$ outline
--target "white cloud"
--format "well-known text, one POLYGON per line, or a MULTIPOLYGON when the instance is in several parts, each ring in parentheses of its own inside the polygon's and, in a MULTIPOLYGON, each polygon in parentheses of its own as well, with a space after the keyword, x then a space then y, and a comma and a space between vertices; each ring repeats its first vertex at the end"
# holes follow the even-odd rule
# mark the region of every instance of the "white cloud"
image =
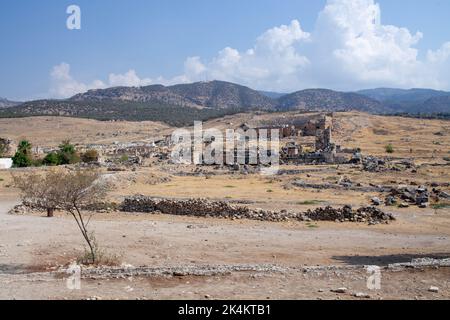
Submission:
MULTIPOLYGON (((254 88, 287 92, 310 87, 324 87, 341 90, 353 90, 363 88, 383 86, 404 87, 427 87, 439 89, 450 89, 450 42, 445 43, 437 50, 429 50, 424 58, 419 58, 419 52, 416 46, 423 36, 421 32, 414 32, 398 26, 382 24, 380 6, 373 0, 329 0, 319 15, 313 30, 309 32, 303 30, 299 21, 294 19, 290 24, 271 28, 258 37, 250 48, 242 51, 227 46, 211 59, 205 60, 197 56, 189 57, 185 60, 183 73, 170 79, 160 77, 153 79, 139 77, 133 69, 123 74, 109 74, 108 86, 140 86, 155 83, 167 84, 182 83, 215 79, 240 83, 254 88)), ((52 91, 54 95, 63 97, 92 88, 100 88, 106 86, 100 79, 87 85, 74 80, 70 74, 70 66, 65 63, 55 67, 52 72, 53 84, 52 91)))
POLYGON ((381 23, 380 7, 372 0, 329 0, 327 4, 319 16, 313 36, 312 51, 314 55, 312 76, 316 78, 318 82, 325 83, 333 87, 351 88, 359 85, 367 86, 388 85, 405 86, 418 84, 422 81, 419 73, 420 65, 418 58, 418 50, 414 47, 423 36, 420 32, 413 34, 407 29, 381 23))
MULTIPOLYGON (((309 33, 303 31, 300 24, 297 20, 293 20, 289 25, 284 25, 270 29, 258 37, 254 46, 244 52, 240 52, 236 49, 227 47, 220 51, 215 58, 208 62, 204 63, 197 57, 195 57, 197 63, 202 66, 202 73, 195 73, 189 72, 189 69, 185 69, 184 77, 191 81, 195 81, 207 79, 215 79, 232 81, 249 85, 253 87, 263 87, 267 85, 267 80, 276 83, 278 87, 286 87, 295 75, 302 73, 302 70, 309 66, 309 59, 296 50, 296 45, 302 43, 307 43, 310 37, 309 33)), ((188 61, 193 58, 188 58, 188 61)))
POLYGON ((51 80, 52 82, 50 90, 50 96, 57 98, 65 98, 81 92, 87 91, 89 89, 94 89, 103 88, 106 86, 102 81, 98 80, 93 81, 91 84, 85 84, 78 81, 73 78, 70 72, 70 65, 66 63, 61 63, 61 64, 54 66, 51 72, 51 80))
MULTIPOLYGON (((353 90, 361 88, 381 86, 414 87, 418 86, 450 89, 450 76, 447 72, 450 58, 450 41, 435 51, 429 51, 426 59, 420 60, 416 46, 423 36, 421 32, 413 33, 406 28, 382 24, 380 6, 373 0, 329 0, 319 15, 314 28, 310 33, 303 31, 299 22, 295 20, 288 25, 272 28, 257 38, 254 46, 244 52, 228 47, 219 52, 211 61, 200 62, 206 68, 202 71, 201 78, 218 79, 238 82, 257 88, 268 90, 293 91, 308 87, 325 87, 344 90, 353 90)), ((186 72, 184 77, 192 80, 201 80, 199 75, 186 72)))
POLYGON ((70 72, 71 66, 66 63, 62 63, 53 67, 50 75, 51 77, 51 82, 50 95, 55 98, 67 98, 79 93, 94 89, 100 89, 108 87, 123 86, 134 86, 136 87, 149 85, 155 82, 151 79, 147 78, 140 78, 137 74, 135 70, 130 70, 123 74, 117 74, 111 73, 108 78, 108 82, 106 83, 100 80, 95 80, 88 84, 80 82, 74 79, 70 72))
POLYGON ((184 65, 186 74, 197 75, 195 76, 200 75, 204 73, 206 71, 206 67, 204 66, 200 60, 200 57, 190 57, 188 58, 187 58, 184 65))
POLYGON ((134 87, 145 86, 153 83, 152 79, 146 78, 142 79, 137 75, 135 70, 129 70, 129 71, 123 74, 117 74, 111 73, 109 76, 109 85, 112 86, 130 86, 134 87))
POLYGON ((428 51, 427 58, 430 63, 435 64, 444 63, 448 63, 449 61, 448 62, 450 55, 450 42, 446 42, 441 48, 435 51, 428 51))

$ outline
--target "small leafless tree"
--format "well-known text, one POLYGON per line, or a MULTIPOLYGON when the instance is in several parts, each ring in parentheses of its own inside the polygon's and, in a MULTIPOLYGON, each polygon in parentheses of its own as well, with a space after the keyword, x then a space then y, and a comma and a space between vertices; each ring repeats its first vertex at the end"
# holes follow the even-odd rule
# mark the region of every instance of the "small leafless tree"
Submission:
POLYGON ((27 174, 13 175, 14 185, 21 190, 21 196, 23 203, 36 209, 47 211, 47 215, 51 217, 55 209, 60 209, 70 214, 76 222, 89 248, 91 261, 95 265, 98 250, 94 235, 88 231, 88 227, 91 216, 87 217, 82 213, 83 209, 91 207, 97 203, 100 199, 104 198, 108 189, 106 184, 101 182, 99 178, 100 174, 95 171, 78 169, 73 171, 61 170, 54 170, 48 171, 42 174, 32 172, 27 174))

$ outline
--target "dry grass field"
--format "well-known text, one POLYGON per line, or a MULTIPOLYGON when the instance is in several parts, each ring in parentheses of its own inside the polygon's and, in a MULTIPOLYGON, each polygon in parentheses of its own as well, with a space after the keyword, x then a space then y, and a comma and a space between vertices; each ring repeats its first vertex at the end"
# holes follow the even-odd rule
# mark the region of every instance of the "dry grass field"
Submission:
MULTIPOLYGON (((335 129, 333 134, 336 142, 344 147, 360 147, 366 154, 377 155, 386 155, 385 148, 386 144, 392 144, 395 150, 393 156, 441 160, 440 158, 450 155, 450 122, 440 120, 427 120, 399 117, 376 116, 357 112, 346 112, 344 113, 335 113, 334 123, 335 129)), ((115 121, 116 122, 59 117, 30 117, 32 118, 9 119, 0 119, 0 136, 16 140, 27 137, 35 146, 50 147, 57 146, 62 140, 69 139, 74 143, 111 143, 115 141, 123 142, 153 140, 172 133, 174 128, 164 124, 147 121, 141 122, 115 121)), ((227 128, 238 128, 243 122, 254 126, 275 119, 290 119, 303 116, 294 112, 276 114, 239 114, 209 121, 204 124, 204 128, 217 128, 221 130, 227 128)))
POLYGON ((15 141, 22 139, 28 139, 34 146, 45 147, 56 147, 61 141, 69 139, 73 144, 103 144, 112 143, 116 141, 123 142, 128 141, 128 142, 145 140, 151 138, 157 138, 171 133, 170 127, 161 123, 146 121, 142 122, 110 121, 99 121, 87 119, 70 118, 62 117, 33 117, 31 118, 7 119, 0 119, 0 136, 9 138, 15 141))
POLYGON ((395 152, 392 156, 418 159, 420 161, 426 159, 429 161, 434 160, 438 162, 442 160, 442 157, 448 157, 450 153, 450 123, 447 121, 417 119, 398 117, 388 117, 368 115, 361 113, 337 113, 335 121, 337 128, 335 135, 336 141, 345 147, 349 147, 360 146, 364 153, 375 155, 386 155, 385 146, 389 144, 393 145, 395 152))

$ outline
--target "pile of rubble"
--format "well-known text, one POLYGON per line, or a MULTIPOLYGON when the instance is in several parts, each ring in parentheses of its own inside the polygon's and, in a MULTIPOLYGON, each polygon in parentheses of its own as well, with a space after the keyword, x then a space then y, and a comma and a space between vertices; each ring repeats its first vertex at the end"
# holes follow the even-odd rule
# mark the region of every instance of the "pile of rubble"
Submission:
POLYGON ((399 161, 395 161, 395 162, 388 160, 383 159, 372 156, 368 156, 361 159, 364 171, 373 172, 394 171, 404 171, 410 169, 414 171, 416 170, 415 164, 411 161, 406 159, 399 161))
POLYGON ((324 221, 347 222, 356 222, 367 223, 371 225, 382 223, 389 223, 389 221, 395 220, 394 216, 389 213, 385 213, 377 208, 373 207, 362 207, 357 210, 353 210, 351 206, 347 206, 337 209, 329 206, 324 208, 318 208, 314 210, 308 210, 304 216, 314 221, 324 221))
POLYGON ((389 194, 385 200, 385 204, 389 206, 393 205, 398 204, 400 199, 400 207, 407 207, 410 205, 416 205, 422 208, 427 208, 431 200, 438 202, 442 200, 446 200, 450 199, 450 194, 447 193, 436 188, 432 188, 431 193, 426 186, 413 186, 402 185, 392 188, 389 194))
POLYGON ((438 188, 433 188, 432 191, 432 196, 435 200, 436 201, 445 200, 449 200, 450 198, 450 194, 441 190, 437 189, 438 188))
POLYGON ((393 188, 390 193, 386 198, 385 203, 387 205, 393 205, 397 203, 398 198, 401 202, 400 206, 405 207, 411 204, 416 205, 422 208, 428 207, 430 195, 427 188, 424 186, 415 187, 413 186, 400 185, 400 186, 393 188))
POLYGON ((302 221, 326 221, 349 222, 357 222, 373 224, 382 223, 387 223, 392 220, 395 220, 391 214, 385 213, 378 209, 373 207, 361 208, 355 211, 349 206, 337 209, 331 207, 321 208, 310 210, 304 213, 295 213, 284 210, 276 211, 248 208, 250 207, 235 206, 223 201, 211 201, 204 199, 174 200, 154 198, 139 195, 137 196, 127 197, 123 202, 120 209, 125 212, 156 213, 175 215, 237 219, 246 219, 264 221, 278 222, 291 220, 302 221))
POLYGON ((364 171, 373 172, 378 172, 386 170, 386 161, 382 159, 374 157, 368 156, 369 157, 364 157, 362 160, 363 169, 364 171))
POLYGON ((143 161, 142 157, 138 156, 125 155, 123 159, 105 159, 104 163, 102 164, 108 168, 113 168, 119 166, 117 165, 123 166, 130 167, 128 166, 133 166, 137 165, 138 166, 142 165, 143 161))
POLYGON ((347 190, 351 190, 363 192, 389 192, 391 188, 388 186, 384 186, 371 184, 367 185, 363 185, 360 183, 353 183, 349 178, 343 177, 336 182, 338 183, 328 183, 330 182, 322 183, 311 183, 298 179, 292 180, 294 181, 289 181, 283 185, 283 188, 287 190, 291 189, 294 187, 312 189, 323 190, 328 189, 347 190))

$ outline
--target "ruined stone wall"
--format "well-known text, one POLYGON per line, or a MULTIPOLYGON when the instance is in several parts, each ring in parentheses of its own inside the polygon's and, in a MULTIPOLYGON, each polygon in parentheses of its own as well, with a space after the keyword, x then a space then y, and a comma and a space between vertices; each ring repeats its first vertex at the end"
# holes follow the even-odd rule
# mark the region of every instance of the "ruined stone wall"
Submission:
POLYGON ((121 206, 121 210, 125 212, 159 213, 175 215, 203 217, 213 217, 237 219, 246 219, 278 222, 290 220, 303 221, 325 221, 348 222, 360 222, 372 224, 385 223, 395 219, 391 214, 385 213, 374 207, 365 207, 355 210, 348 206, 336 209, 331 207, 319 208, 302 213, 289 212, 285 210, 275 211, 256 209, 240 206, 235 206, 223 201, 211 201, 203 199, 176 200, 168 199, 158 199, 142 196, 133 196, 125 199, 121 206))
POLYGON ((316 142, 315 146, 317 151, 329 150, 332 144, 332 131, 331 127, 327 127, 329 128, 317 130, 316 135, 316 142))

